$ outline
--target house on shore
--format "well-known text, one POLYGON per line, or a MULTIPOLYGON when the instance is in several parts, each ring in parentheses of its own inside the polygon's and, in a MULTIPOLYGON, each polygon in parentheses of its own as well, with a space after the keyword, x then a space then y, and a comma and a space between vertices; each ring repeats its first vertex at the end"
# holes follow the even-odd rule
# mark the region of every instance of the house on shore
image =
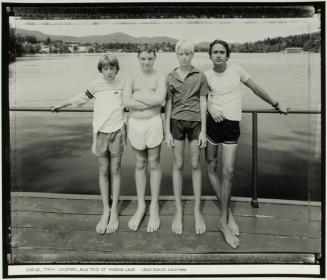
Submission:
POLYGON ((303 53, 304 51, 302 47, 291 47, 289 48, 285 48, 283 52, 286 53, 303 53))

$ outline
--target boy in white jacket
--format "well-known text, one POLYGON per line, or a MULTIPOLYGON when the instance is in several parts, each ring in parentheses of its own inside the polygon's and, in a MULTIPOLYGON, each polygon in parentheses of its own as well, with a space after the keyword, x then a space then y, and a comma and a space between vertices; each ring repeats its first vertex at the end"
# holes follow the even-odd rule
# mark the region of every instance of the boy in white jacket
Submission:
POLYGON ((97 233, 102 234, 115 232, 119 227, 117 207, 119 197, 121 176, 120 175, 122 154, 126 143, 125 118, 122 97, 123 80, 116 78, 117 73, 119 70, 119 64, 118 60, 115 56, 106 54, 100 58, 98 64, 98 69, 102 76, 101 78, 97 79, 90 84, 86 91, 61 104, 56 106, 52 106, 52 111, 56 112, 60 109, 72 105, 81 106, 91 100, 94 100, 93 129, 93 139, 92 152, 98 157, 99 167, 99 185, 103 203, 103 214, 96 227, 97 233), (110 209, 109 200, 109 169, 112 186, 112 204, 110 209))

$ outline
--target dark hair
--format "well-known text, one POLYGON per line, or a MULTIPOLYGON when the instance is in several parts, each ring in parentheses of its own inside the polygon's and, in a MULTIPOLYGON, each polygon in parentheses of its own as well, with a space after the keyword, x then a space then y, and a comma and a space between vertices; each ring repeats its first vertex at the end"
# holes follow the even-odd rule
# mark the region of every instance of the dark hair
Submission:
POLYGON ((117 74, 120 68, 119 66, 119 62, 117 58, 117 57, 111 54, 107 54, 105 55, 104 55, 99 59, 97 67, 99 72, 102 73, 102 67, 108 65, 109 65, 116 68, 116 72, 117 74))
POLYGON ((223 45, 226 50, 227 55, 228 59, 230 55, 230 48, 227 42, 226 42, 222 40, 217 39, 215 40, 211 43, 210 42, 209 49, 209 56, 211 56, 212 49, 214 45, 219 44, 223 45))
POLYGON ((156 58, 156 49, 151 45, 147 44, 143 44, 139 46, 138 47, 138 58, 140 54, 140 53, 145 52, 149 53, 153 53, 156 58))

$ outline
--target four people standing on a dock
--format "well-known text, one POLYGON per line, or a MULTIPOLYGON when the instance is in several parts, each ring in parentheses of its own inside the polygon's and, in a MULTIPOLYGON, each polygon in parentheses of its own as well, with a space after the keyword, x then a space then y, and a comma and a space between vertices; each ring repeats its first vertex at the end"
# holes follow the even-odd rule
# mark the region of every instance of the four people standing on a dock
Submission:
POLYGON ((266 102, 270 104, 280 113, 287 114, 288 108, 284 107, 254 82, 242 67, 228 62, 230 55, 229 44, 217 39, 210 44, 209 57, 214 67, 204 73, 192 66, 191 62, 194 55, 194 44, 189 40, 179 40, 175 49, 180 66, 170 72, 166 77, 153 68, 156 58, 156 52, 152 46, 144 45, 138 50, 139 71, 125 80, 124 85, 121 79, 115 78, 119 68, 117 57, 108 54, 100 58, 98 68, 103 77, 93 82, 85 92, 62 104, 53 107, 52 112, 73 104, 82 105, 92 99, 94 100, 94 110, 93 123, 94 137, 92 149, 93 153, 98 156, 99 166, 99 183, 103 204, 103 214, 95 229, 99 234, 116 232, 119 224, 117 207, 120 188, 120 172, 121 158, 126 142, 124 106, 129 109, 128 129, 127 134, 135 156, 135 180, 138 204, 135 214, 128 223, 129 229, 137 231, 146 211, 145 195, 147 167, 150 173, 151 199, 147 232, 155 232, 160 228, 159 205, 159 197, 161 181, 160 154, 161 144, 164 138, 168 148, 173 149, 173 170, 172 174, 173 188, 176 206, 176 212, 172 222, 172 231, 180 236, 183 232, 182 181, 182 172, 184 161, 185 140, 188 139, 190 150, 194 199, 194 217, 196 234, 203 234, 207 229, 200 209, 202 176, 200 165, 200 153, 202 148, 206 148, 206 156, 208 177, 220 203, 220 216, 218 220, 218 227, 227 242, 233 249, 239 247, 239 228, 232 213, 230 204, 233 178, 240 128, 242 110, 241 93, 241 82, 266 102), (221 144, 222 160, 222 179, 218 179, 217 170, 218 144, 221 144), (109 205, 109 169, 112 180, 112 206, 109 205), (165 98, 165 128, 160 114, 165 98))

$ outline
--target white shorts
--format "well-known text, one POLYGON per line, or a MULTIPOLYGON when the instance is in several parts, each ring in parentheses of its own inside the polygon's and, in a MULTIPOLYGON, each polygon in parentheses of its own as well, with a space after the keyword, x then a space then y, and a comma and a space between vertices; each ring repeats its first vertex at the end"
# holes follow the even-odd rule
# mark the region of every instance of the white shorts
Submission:
POLYGON ((149 118, 139 119, 130 117, 128 123, 128 138, 133 148, 140 150, 143 150, 147 148, 154 148, 161 144, 163 140, 163 124, 162 119, 160 114, 154 116, 149 118))

